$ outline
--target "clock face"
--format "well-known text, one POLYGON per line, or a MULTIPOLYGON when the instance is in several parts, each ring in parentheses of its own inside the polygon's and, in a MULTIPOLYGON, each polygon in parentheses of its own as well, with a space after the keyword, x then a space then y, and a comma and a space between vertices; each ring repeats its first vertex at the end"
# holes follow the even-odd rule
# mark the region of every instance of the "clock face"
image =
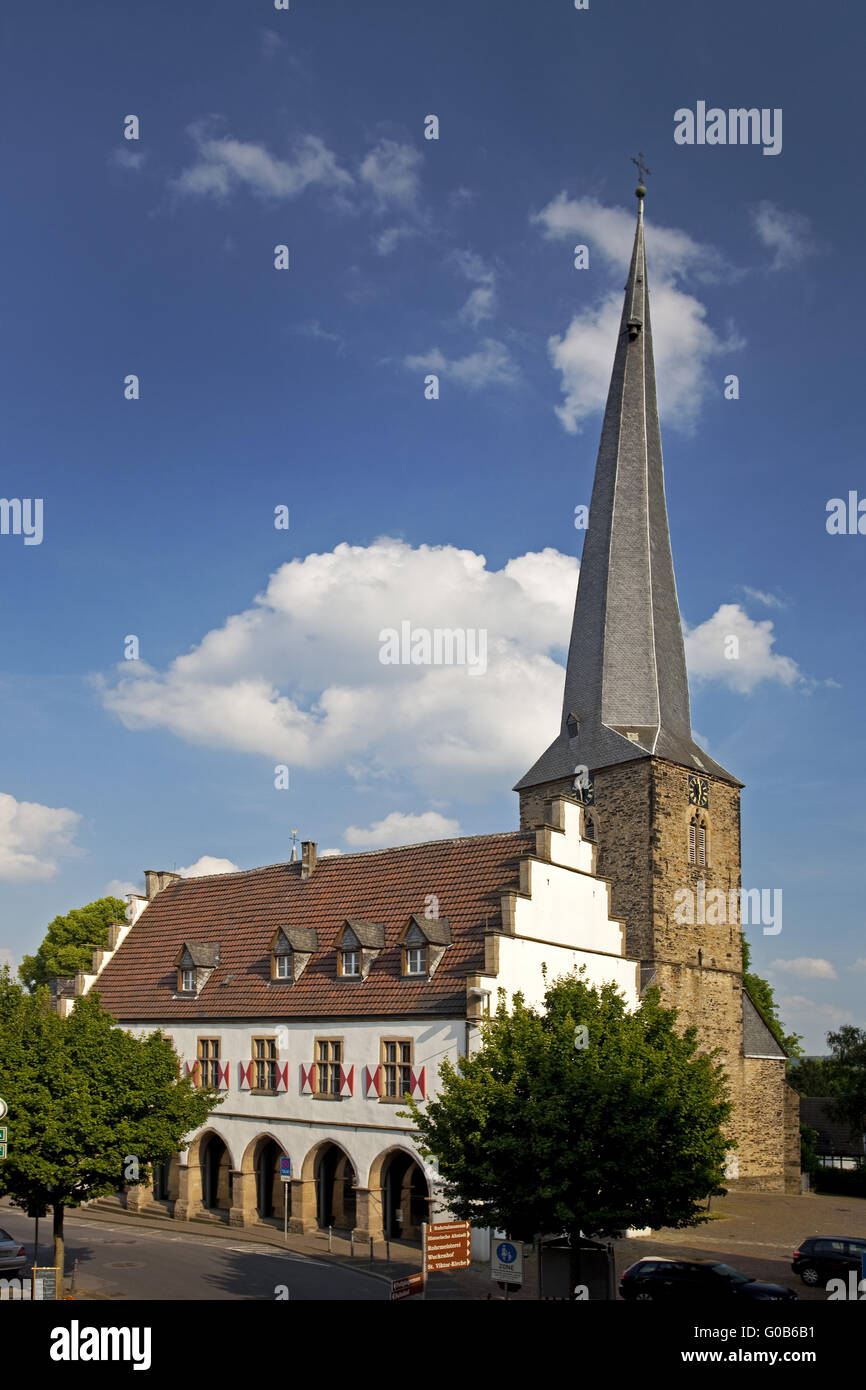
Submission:
POLYGON ((689 774, 688 785, 688 796, 689 804, 697 806, 704 809, 708 808, 708 782, 706 778, 701 778, 694 774, 689 774))

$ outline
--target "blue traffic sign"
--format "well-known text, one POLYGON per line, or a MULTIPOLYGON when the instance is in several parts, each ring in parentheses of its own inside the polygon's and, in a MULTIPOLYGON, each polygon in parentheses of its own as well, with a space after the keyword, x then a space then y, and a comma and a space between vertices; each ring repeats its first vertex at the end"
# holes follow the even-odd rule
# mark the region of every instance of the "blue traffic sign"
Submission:
POLYGON ((517 1250, 515 1246, 509 1242, 502 1242, 497 1245, 496 1254, 501 1263, 506 1264, 514 1264, 517 1258, 517 1250))
POLYGON ((281 1180, 286 1180, 291 1178, 291 1159, 287 1157, 280 1157, 280 1176, 281 1180))

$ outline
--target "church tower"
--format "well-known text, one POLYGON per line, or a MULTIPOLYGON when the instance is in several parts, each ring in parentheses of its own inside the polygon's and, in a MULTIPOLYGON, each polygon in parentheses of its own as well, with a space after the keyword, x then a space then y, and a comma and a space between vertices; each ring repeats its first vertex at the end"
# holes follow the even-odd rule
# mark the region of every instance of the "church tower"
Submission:
POLYGON ((625 921, 627 955, 641 961, 642 988, 658 984, 663 1005, 677 1008, 682 1026, 696 1025, 703 1050, 719 1048, 729 1075, 732 1102, 730 1179, 751 1189, 800 1190, 798 1098, 785 1081, 785 1055, 743 988, 740 916, 740 794, 742 783, 699 748, 692 736, 687 674, 666 507, 644 243, 644 186, 639 184, 637 225, 599 448, 568 657, 560 732, 519 784, 521 828, 542 823, 547 798, 565 795, 584 803, 586 831, 597 840, 599 873, 611 880, 612 913, 625 921))

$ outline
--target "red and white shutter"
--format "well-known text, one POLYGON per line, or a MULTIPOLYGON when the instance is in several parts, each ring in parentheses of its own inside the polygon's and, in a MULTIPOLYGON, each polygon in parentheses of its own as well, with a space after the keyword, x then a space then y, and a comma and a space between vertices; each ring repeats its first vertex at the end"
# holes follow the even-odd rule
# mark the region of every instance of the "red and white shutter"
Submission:
POLYGON ((253 1079, 253 1062, 251 1061, 245 1065, 242 1061, 238 1063, 239 1075, 239 1089, 252 1089, 253 1079))
POLYGON ((423 1067, 417 1072, 410 1069, 410 1095, 414 1095, 417 1090, 423 1100, 426 1098, 425 1082, 425 1068, 423 1067))
POLYGON ((185 1072, 186 1076, 191 1077, 195 1086, 200 1086, 200 1062, 197 1060, 192 1063, 185 1062, 185 1072))
POLYGON ((217 1063, 218 1089, 229 1091, 230 1088, 230 1064, 227 1060, 224 1065, 217 1063))
POLYGON ((288 1091, 288 1083, 289 1063, 287 1062, 281 1067, 278 1063, 275 1068, 276 1080, 276 1090, 278 1091, 282 1088, 284 1091, 288 1091))
POLYGON ((301 1094, 314 1094, 315 1063, 311 1063, 308 1069, 304 1065, 300 1063, 301 1085, 301 1094))
POLYGON ((353 1095, 354 1065, 346 1072, 341 1065, 339 1074, 340 1078, 340 1095, 353 1095))
POLYGON ((380 1094, 380 1067, 377 1065, 373 1067, 365 1067, 363 1077, 365 1098, 369 1097, 370 1092, 373 1090, 378 1097, 380 1094))

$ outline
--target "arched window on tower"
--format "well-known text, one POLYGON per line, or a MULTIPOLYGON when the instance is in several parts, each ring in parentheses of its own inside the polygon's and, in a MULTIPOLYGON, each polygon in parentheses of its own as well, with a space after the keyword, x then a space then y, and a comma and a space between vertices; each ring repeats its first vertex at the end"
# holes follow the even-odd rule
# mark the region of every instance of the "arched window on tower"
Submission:
POLYGON ((706 866, 708 862, 708 825, 706 816, 702 814, 696 814, 689 823, 689 863, 701 866, 706 866))
POLYGON ((584 838, 588 841, 595 841, 596 837, 595 825, 593 817, 589 814, 585 812, 584 817, 584 838))

